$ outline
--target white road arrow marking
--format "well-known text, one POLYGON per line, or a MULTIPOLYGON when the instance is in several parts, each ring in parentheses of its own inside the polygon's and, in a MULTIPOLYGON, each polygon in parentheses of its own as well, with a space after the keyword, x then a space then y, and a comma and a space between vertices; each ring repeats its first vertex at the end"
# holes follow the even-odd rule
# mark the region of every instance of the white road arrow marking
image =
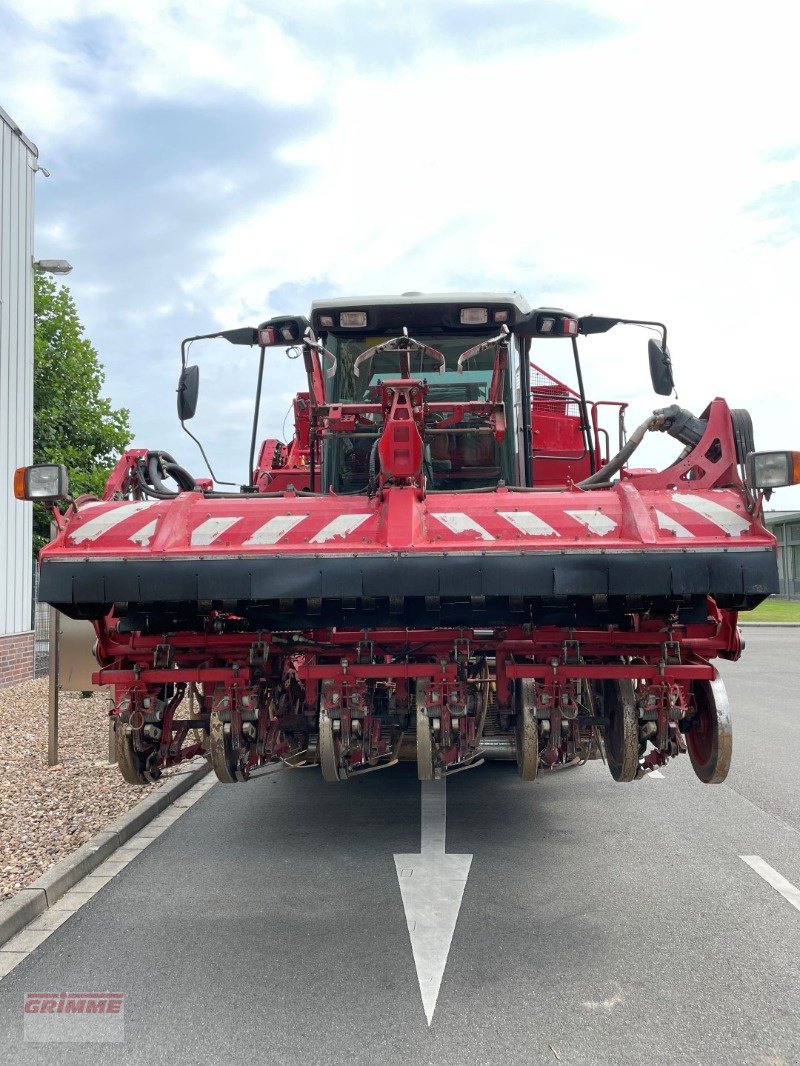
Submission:
POLYGON ((473 855, 449 855, 445 853, 446 833, 446 780, 422 781, 421 812, 421 852, 417 854, 395 854, 394 857, 424 1009, 429 1027, 432 1021, 473 855))

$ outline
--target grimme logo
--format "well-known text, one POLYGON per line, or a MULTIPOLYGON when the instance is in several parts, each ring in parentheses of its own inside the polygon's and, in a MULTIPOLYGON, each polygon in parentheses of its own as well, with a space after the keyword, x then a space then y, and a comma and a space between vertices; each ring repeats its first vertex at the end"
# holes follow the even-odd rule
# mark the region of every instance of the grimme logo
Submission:
POLYGON ((120 993, 27 993, 24 1002, 24 1040, 42 1042, 121 1042, 124 1038, 124 995, 120 993))

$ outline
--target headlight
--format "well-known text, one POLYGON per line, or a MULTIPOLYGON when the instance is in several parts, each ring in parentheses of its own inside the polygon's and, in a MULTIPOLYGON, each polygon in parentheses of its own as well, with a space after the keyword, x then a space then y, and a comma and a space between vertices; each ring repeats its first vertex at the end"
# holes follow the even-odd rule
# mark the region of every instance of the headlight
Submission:
POLYGON ((758 489, 771 489, 800 483, 800 452, 782 451, 780 452, 771 452, 751 453, 747 456, 746 465, 748 480, 752 487, 758 489))
POLYGON ((14 475, 14 496, 20 500, 30 500, 42 502, 55 502, 68 497, 68 477, 66 467, 59 464, 40 464, 31 466, 18 468, 14 475))

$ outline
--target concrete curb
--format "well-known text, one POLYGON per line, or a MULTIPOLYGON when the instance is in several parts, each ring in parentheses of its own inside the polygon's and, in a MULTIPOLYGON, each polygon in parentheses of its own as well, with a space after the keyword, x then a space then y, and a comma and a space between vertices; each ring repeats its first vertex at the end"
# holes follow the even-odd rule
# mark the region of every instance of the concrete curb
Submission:
POLYGON ((118 817, 103 830, 9 900, 0 904, 0 947, 31 921, 45 911, 85 876, 95 869, 113 853, 206 775, 211 768, 207 763, 178 775, 126 813, 118 817))

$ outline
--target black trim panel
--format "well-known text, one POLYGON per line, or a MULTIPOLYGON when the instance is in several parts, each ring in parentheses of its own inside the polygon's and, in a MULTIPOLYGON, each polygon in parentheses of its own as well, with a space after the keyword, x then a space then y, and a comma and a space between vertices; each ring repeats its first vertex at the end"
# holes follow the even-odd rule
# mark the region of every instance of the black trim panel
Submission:
POLYGON ((193 560, 169 558, 42 560, 39 599, 56 606, 109 604, 120 602, 151 607, 222 600, 243 603, 286 600, 404 597, 519 597, 534 598, 604 596, 616 597, 731 596, 763 597, 778 591, 777 561, 773 549, 739 549, 685 552, 644 550, 636 552, 487 553, 479 555, 405 554, 312 557, 291 555, 193 560))

